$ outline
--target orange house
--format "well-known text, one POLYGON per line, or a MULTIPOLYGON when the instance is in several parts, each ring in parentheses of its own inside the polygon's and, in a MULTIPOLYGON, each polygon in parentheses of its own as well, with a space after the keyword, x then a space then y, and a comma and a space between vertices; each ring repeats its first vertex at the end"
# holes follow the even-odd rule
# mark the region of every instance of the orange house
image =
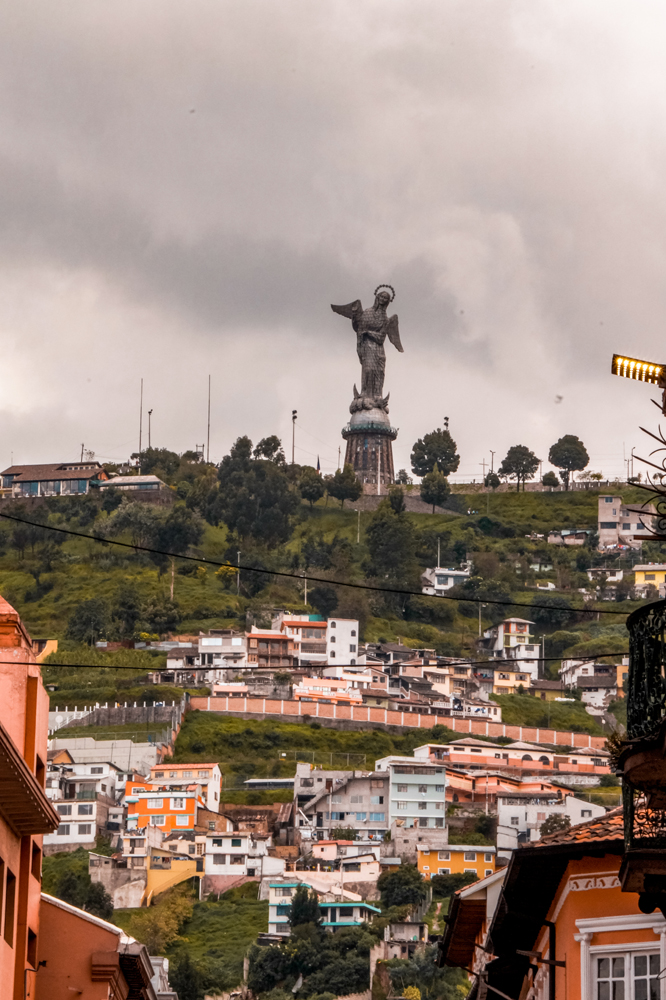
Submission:
POLYGON ((126 799, 128 811, 127 822, 128 831, 134 828, 141 829, 149 825, 159 827, 167 835, 174 830, 193 830, 197 823, 198 810, 206 808, 201 786, 197 784, 184 785, 169 785, 157 783, 130 781, 126 787, 126 799))
POLYGON ((56 830, 60 819, 45 794, 49 698, 43 686, 31 641, 16 611, 0 596, 0 994, 4 1000, 23 1000, 26 990, 33 996, 40 951, 40 912, 42 835, 56 830))
POLYGON ((441 962, 469 969, 472 986, 470 997, 493 996, 595 1000, 660 1000, 665 996, 663 974, 666 964, 666 921, 659 910, 647 915, 638 909, 638 894, 622 893, 618 876, 624 848, 622 810, 617 808, 600 818, 542 839, 538 844, 516 850, 503 878, 503 887, 490 892, 495 876, 459 891, 453 898, 446 933, 441 943, 441 962))

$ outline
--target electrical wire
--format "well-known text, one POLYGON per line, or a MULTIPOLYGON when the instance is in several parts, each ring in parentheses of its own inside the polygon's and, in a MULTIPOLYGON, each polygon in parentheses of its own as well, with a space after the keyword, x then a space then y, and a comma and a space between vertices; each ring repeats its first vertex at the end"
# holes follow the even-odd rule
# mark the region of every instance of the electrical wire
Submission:
MULTIPOLYGON (((298 580, 306 579, 310 582, 320 583, 330 586, 340 586, 354 589, 405 596, 424 597, 423 592, 406 588, 372 586, 364 583, 346 582, 314 576, 308 573, 298 573, 220 562, 202 557, 169 552, 145 546, 89 534, 21 518, 0 511, 0 517, 11 521, 100 543, 104 545, 113 545, 151 554, 245 572, 262 573, 267 575, 298 580)), ((491 605, 530 609, 542 609, 555 613, 569 610, 579 614, 591 614, 622 615, 626 616, 626 612, 619 612, 608 609, 576 608, 564 609, 542 604, 532 603, 528 604, 511 600, 504 600, 465 596, 452 596, 444 594, 430 595, 440 600, 448 600, 487 605, 491 605)))

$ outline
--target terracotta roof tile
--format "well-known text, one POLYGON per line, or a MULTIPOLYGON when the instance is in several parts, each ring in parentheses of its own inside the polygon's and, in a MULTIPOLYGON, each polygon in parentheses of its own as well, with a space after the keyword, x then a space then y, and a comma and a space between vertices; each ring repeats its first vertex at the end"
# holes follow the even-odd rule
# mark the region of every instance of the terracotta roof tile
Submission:
POLYGON ((544 837, 536 844, 530 845, 534 847, 563 844, 590 843, 611 840, 621 840, 624 835, 624 824, 622 807, 618 807, 609 811, 603 816, 544 837))

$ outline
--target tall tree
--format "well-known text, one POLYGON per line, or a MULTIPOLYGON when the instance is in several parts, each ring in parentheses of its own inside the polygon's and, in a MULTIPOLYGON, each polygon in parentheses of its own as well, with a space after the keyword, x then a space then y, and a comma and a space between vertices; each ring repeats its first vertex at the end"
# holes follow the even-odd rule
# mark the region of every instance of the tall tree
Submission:
POLYGON ((518 492, 522 481, 524 487, 526 479, 532 479, 539 465, 539 459, 526 446, 518 445, 510 447, 498 471, 500 476, 505 476, 511 479, 516 479, 518 492))
POLYGON ((435 464, 431 472, 424 476, 421 483, 420 492, 421 499, 425 502, 432 505, 432 512, 434 515, 436 506, 442 506, 450 494, 451 490, 447 479, 445 475, 439 471, 437 464, 435 464))
POLYGON ((255 460, 263 459, 279 464, 285 464, 285 458, 281 440, 274 434, 259 441, 253 452, 253 456, 255 460))
POLYGON ((447 476, 456 471, 459 465, 460 457, 456 452, 456 444, 448 430, 439 428, 417 440, 413 447, 411 455, 411 464, 414 474, 422 477, 428 475, 436 464, 443 475, 447 476))
POLYGON ((569 489, 571 472, 584 469, 589 464, 589 455, 582 441, 576 435, 564 435, 549 450, 549 462, 561 470, 560 477, 565 485, 565 490, 569 489))
POLYGON ((387 907, 419 903, 427 896, 427 889, 422 876, 415 865, 403 864, 395 871, 382 873, 377 882, 377 887, 380 892, 382 904, 387 907))
POLYGON ((318 901, 317 895, 314 891, 310 892, 306 886, 300 885, 296 890, 292 898, 292 902, 288 912, 289 923, 292 928, 306 924, 312 924, 319 925, 322 920, 322 916, 318 901))
POLYGON ((302 497, 309 502, 311 507, 324 495, 326 488, 321 476, 312 466, 304 466, 298 486, 302 497))
POLYGON ((355 500, 359 498, 363 490, 362 485, 357 478, 351 465, 345 464, 343 470, 337 470, 333 476, 327 476, 325 481, 328 494, 341 501, 341 507, 343 507, 345 500, 355 500))
POLYGON ((370 576, 383 580, 390 584, 411 584, 416 568, 415 552, 416 540, 412 524, 406 513, 396 513, 388 500, 382 500, 366 528, 366 542, 370 555, 370 562, 367 569, 370 576))

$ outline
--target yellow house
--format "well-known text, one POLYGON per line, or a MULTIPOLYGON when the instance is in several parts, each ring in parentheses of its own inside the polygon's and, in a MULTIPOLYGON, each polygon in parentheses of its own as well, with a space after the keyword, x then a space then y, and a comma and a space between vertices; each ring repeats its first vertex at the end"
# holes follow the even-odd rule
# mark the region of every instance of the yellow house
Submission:
POLYGON ((493 694, 514 694, 518 692, 518 688, 521 687, 526 690, 531 686, 531 675, 523 671, 502 666, 494 669, 493 694))
POLYGON ((479 879, 495 873, 496 848, 492 846, 450 845, 440 849, 419 845, 417 865, 419 871, 424 878, 428 879, 437 874, 447 875, 452 874, 475 873, 479 879))
POLYGON ((635 582, 635 588, 638 594, 647 590, 648 586, 652 585, 658 590, 666 584, 666 564, 660 563, 650 563, 648 564, 641 564, 634 566, 635 582))

